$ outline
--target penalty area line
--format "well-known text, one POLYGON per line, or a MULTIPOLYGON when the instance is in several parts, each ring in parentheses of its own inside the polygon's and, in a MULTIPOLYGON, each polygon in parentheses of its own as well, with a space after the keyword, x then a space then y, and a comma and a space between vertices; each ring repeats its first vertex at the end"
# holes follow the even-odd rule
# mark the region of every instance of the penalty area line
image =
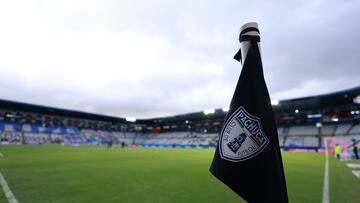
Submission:
POLYGON ((0 183, 6 197, 9 203, 19 203, 18 201, 10 189, 6 181, 1 172, 0 173, 0 183))
POLYGON ((327 140, 328 139, 324 138, 325 146, 325 166, 324 175, 323 190, 322 203, 330 203, 329 192, 329 164, 328 147, 327 140))

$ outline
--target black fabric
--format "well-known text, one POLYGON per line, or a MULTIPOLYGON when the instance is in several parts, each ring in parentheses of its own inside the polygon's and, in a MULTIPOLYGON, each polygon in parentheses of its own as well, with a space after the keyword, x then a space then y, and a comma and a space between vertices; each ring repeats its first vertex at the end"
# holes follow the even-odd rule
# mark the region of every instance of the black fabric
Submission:
POLYGON ((259 33, 260 35, 260 32, 257 28, 253 27, 249 27, 247 28, 246 28, 240 32, 240 36, 244 35, 246 33, 251 31, 255 31, 259 33))
MULTIPOLYGON (((229 118, 240 106, 244 107, 249 114, 260 118, 263 130, 269 142, 262 152, 247 160, 238 162, 232 162, 224 159, 220 156, 219 152, 220 139, 209 171, 217 178, 248 202, 253 203, 281 203, 288 202, 287 192, 281 155, 278 140, 277 130, 270 100, 263 73, 262 63, 258 46, 256 40, 251 40, 250 46, 230 105, 230 109, 225 119, 225 123, 229 118)), ((223 202, 227 202, 225 198, 223 202)))
POLYGON ((242 48, 240 48, 233 58, 238 61, 242 63, 241 49, 242 48))
MULTIPOLYGON (((240 34, 239 40, 240 42, 247 41, 251 41, 260 42, 260 36, 258 36, 244 35, 240 34)), ((240 48, 238 52, 237 52, 233 58, 238 61, 242 63, 241 48, 240 48)))
POLYGON ((241 42, 246 41, 253 41, 260 42, 260 37, 258 36, 247 35, 243 35, 239 37, 239 41, 241 42))

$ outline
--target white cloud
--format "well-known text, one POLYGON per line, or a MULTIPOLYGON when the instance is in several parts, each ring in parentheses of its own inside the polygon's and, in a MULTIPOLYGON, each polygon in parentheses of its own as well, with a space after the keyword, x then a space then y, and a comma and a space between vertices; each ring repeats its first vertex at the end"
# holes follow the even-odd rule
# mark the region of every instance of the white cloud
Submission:
POLYGON ((328 92, 358 85, 357 77, 359 60, 356 54, 360 46, 357 37, 359 30, 356 26, 351 29, 334 28, 334 25, 356 25, 358 2, 351 1, 341 4, 334 2, 305 1, 301 3, 283 2, 269 3, 257 2, 247 3, 235 1, 224 2, 218 1, 147 1, 143 0, 129 1, 84 1, 69 0, 65 1, 4 1, 0 3, 0 86, 1 98, 46 105, 120 116, 150 117, 197 111, 207 108, 219 108, 229 104, 240 70, 240 65, 231 59, 239 46, 237 39, 239 26, 247 21, 259 21, 262 33, 264 70, 272 98, 284 99, 328 92), (346 39, 336 40, 346 35, 346 39), (339 52, 335 56, 333 49, 339 52))

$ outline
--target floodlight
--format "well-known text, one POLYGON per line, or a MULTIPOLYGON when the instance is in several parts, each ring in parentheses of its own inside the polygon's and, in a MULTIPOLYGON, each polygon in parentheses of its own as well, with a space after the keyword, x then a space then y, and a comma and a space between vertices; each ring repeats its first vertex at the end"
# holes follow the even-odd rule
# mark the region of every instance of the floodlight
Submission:
POLYGON ((309 114, 308 113, 307 118, 320 118, 323 116, 320 114, 309 114))
POLYGON ((222 108, 223 112, 228 112, 230 108, 227 106, 222 108))
POLYGON ((353 98, 353 102, 357 104, 360 104, 360 95, 357 95, 357 96, 353 98))
POLYGON ((280 105, 279 104, 279 100, 271 100, 271 104, 274 106, 280 105))
POLYGON ((203 111, 205 115, 211 114, 215 113, 215 109, 206 109, 203 111))
POLYGON ((136 118, 134 117, 126 117, 126 121, 131 122, 135 122, 136 120, 136 118))
POLYGON ((6 113, 5 116, 5 117, 10 118, 16 117, 15 116, 15 115, 10 113, 6 113))

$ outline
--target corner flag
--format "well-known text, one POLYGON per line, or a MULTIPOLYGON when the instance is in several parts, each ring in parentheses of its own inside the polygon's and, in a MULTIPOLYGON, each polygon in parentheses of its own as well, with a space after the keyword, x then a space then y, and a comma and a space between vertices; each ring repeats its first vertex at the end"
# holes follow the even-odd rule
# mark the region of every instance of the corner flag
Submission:
POLYGON ((270 100, 263 73, 261 57, 259 47, 260 37, 260 33, 257 27, 257 23, 248 23, 242 26, 239 39, 241 44, 241 48, 234 58, 242 62, 243 64, 242 70, 230 105, 230 109, 224 121, 223 127, 219 136, 219 140, 213 160, 209 171, 217 178, 248 202, 255 203, 267 203, 272 202, 281 203, 288 202, 287 192, 283 168, 278 139, 277 130, 270 100))

